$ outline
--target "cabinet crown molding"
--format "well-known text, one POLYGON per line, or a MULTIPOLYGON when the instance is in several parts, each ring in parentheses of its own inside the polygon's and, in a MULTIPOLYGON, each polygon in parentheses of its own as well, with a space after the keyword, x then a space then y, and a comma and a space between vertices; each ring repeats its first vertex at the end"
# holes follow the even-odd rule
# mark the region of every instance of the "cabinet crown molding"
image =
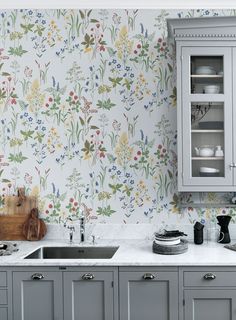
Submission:
POLYGON ((228 16, 226 17, 214 17, 192 18, 167 19, 168 33, 169 37, 177 40, 187 40, 189 39, 194 40, 195 37, 198 41, 199 38, 204 39, 215 39, 213 40, 222 39, 236 39, 236 16, 228 16))

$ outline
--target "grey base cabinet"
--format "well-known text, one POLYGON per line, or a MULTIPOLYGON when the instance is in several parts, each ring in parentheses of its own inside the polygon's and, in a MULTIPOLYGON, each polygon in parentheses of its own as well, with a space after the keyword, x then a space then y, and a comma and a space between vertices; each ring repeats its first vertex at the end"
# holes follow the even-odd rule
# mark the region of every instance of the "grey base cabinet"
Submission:
POLYGON ((178 274, 177 270, 169 269, 169 271, 166 271, 160 269, 149 269, 151 268, 135 269, 130 268, 128 269, 121 269, 119 276, 119 291, 120 313, 120 320, 174 320, 178 319, 178 274))
POLYGON ((13 272, 13 320, 63 320, 63 308, 62 285, 62 272, 40 271, 13 272))
POLYGON ((224 267, 220 268, 212 267, 189 267, 187 268, 180 269, 180 282, 184 286, 180 290, 180 298, 183 297, 183 303, 180 309, 180 319, 187 320, 236 320, 236 269, 231 267, 224 267))
POLYGON ((89 271, 86 269, 82 271, 69 272, 64 272, 64 320, 115 320, 114 298, 117 297, 114 291, 114 281, 115 283, 115 291, 117 287, 116 280, 112 271, 89 271))
POLYGON ((236 290, 216 290, 196 289, 194 290, 185 290, 184 294, 185 298, 184 315, 184 319, 193 320, 234 320, 236 316, 236 290))

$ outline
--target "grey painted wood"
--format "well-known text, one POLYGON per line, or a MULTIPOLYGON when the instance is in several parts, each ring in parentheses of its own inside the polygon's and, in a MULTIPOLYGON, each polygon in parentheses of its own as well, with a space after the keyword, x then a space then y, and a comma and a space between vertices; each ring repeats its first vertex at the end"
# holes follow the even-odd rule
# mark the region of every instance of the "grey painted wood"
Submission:
POLYGON ((184 319, 189 320, 235 320, 236 306, 236 290, 215 290, 199 289, 197 290, 185 290, 184 293, 185 304, 184 309, 184 319))
POLYGON ((121 272, 119 279, 120 288, 119 292, 120 312, 120 320, 174 320, 178 319, 178 272, 151 272, 156 277, 152 280, 144 280, 143 277, 146 272, 146 270, 135 272, 131 268, 129 272, 121 272))
POLYGON ((229 17, 208 17, 199 18, 171 19, 167 19, 168 32, 170 37, 178 39, 180 38, 185 39, 191 39, 195 37, 199 40, 199 38, 216 39, 231 39, 236 40, 236 17, 231 16, 229 17))
POLYGON ((0 287, 2 287, 3 285, 3 287, 7 286, 7 272, 3 271, 1 271, 0 274, 0 287))
POLYGON ((6 289, 0 289, 0 305, 3 305, 8 303, 8 299, 7 294, 8 293, 6 289))
POLYGON ((35 271, 17 272, 13 272, 13 319, 16 320, 63 320, 63 309, 62 286, 62 272, 51 272, 45 271, 41 272, 40 270, 37 272, 43 274, 44 278, 41 280, 32 280, 31 276, 35 273, 35 271))
POLYGON ((64 272, 64 320, 114 320, 114 309, 113 272, 109 271, 104 272, 98 271, 92 271, 88 272, 86 271, 72 272, 64 272), (95 277, 90 280, 84 280, 83 276, 88 273, 93 275, 95 277))
MULTIPOLYGON (((183 163, 182 174, 183 172, 182 181, 183 185, 190 191, 192 191, 192 186, 199 186, 198 191, 202 191, 202 186, 208 187, 210 192, 212 187, 216 188, 217 185, 220 191, 222 186, 233 187, 233 174, 230 165, 233 157, 232 152, 232 85, 232 62, 231 48, 213 47, 208 46, 206 47, 182 47, 182 106, 183 110, 182 119, 182 135, 183 139, 182 158, 183 163), (225 177, 192 177, 192 150, 193 148, 191 138, 191 102, 195 102, 210 102, 215 101, 224 103, 224 154, 225 158, 224 165, 224 169, 225 177), (224 94, 191 94, 190 81, 190 56, 223 56, 224 66, 224 94)), ((213 166, 211 161, 208 166, 213 166)))
POLYGON ((183 283, 185 287, 220 287, 236 287, 236 271, 225 272, 224 270, 220 271, 212 271, 211 268, 210 268, 203 271, 184 271, 183 274, 183 283), (204 277, 209 274, 215 275, 215 279, 210 280, 206 280, 204 277))
MULTIPOLYGON (((233 111, 232 119, 233 125, 233 137, 236 137, 236 111, 235 105, 236 99, 236 89, 235 91, 236 85, 236 72, 233 72, 233 91, 232 89, 233 99, 234 104, 233 111)), ((233 57, 232 61, 233 65, 232 66, 232 70, 236 70, 236 48, 233 48, 233 57)), ((233 141, 233 162, 236 163, 236 138, 233 141)), ((236 168, 233 169, 234 179, 234 185, 236 185, 236 168)))
POLYGON ((8 309, 5 307, 0 307, 0 319, 3 320, 8 320, 9 319, 8 316, 8 309))

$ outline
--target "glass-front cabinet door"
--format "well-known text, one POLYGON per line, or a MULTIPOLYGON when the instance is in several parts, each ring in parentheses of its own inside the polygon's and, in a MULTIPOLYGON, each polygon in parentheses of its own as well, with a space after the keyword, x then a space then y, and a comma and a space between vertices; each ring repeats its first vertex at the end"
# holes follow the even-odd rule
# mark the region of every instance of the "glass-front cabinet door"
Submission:
POLYGON ((217 47, 183 47, 182 52, 182 125, 183 185, 208 186, 230 186, 233 184, 232 163, 232 63, 232 57, 231 48, 217 47))

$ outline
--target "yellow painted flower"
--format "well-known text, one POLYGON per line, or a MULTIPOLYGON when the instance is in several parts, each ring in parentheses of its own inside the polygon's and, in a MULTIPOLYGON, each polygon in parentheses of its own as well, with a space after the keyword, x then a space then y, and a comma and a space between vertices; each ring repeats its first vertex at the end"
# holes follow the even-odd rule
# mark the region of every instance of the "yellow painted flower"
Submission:
POLYGON ((38 80, 37 79, 33 81, 31 87, 30 92, 26 98, 29 104, 29 110, 32 112, 37 112, 44 104, 45 94, 42 93, 40 89, 40 85, 38 80))
POLYGON ((133 148, 129 146, 128 138, 127 133, 123 132, 120 137, 115 149, 115 153, 117 157, 117 160, 118 164, 124 167, 126 166, 128 162, 132 159, 133 152, 133 148))
POLYGON ((31 191, 30 196, 33 196, 37 198, 39 197, 39 187, 38 186, 34 186, 31 191))
POLYGON ((92 51, 92 48, 90 47, 86 48, 84 50, 85 53, 88 53, 92 51))
POLYGON ((118 58, 124 60, 126 60, 129 55, 131 54, 133 46, 133 41, 129 40, 127 27, 126 26, 122 26, 120 30, 118 39, 115 43, 115 46, 117 49, 118 58))

